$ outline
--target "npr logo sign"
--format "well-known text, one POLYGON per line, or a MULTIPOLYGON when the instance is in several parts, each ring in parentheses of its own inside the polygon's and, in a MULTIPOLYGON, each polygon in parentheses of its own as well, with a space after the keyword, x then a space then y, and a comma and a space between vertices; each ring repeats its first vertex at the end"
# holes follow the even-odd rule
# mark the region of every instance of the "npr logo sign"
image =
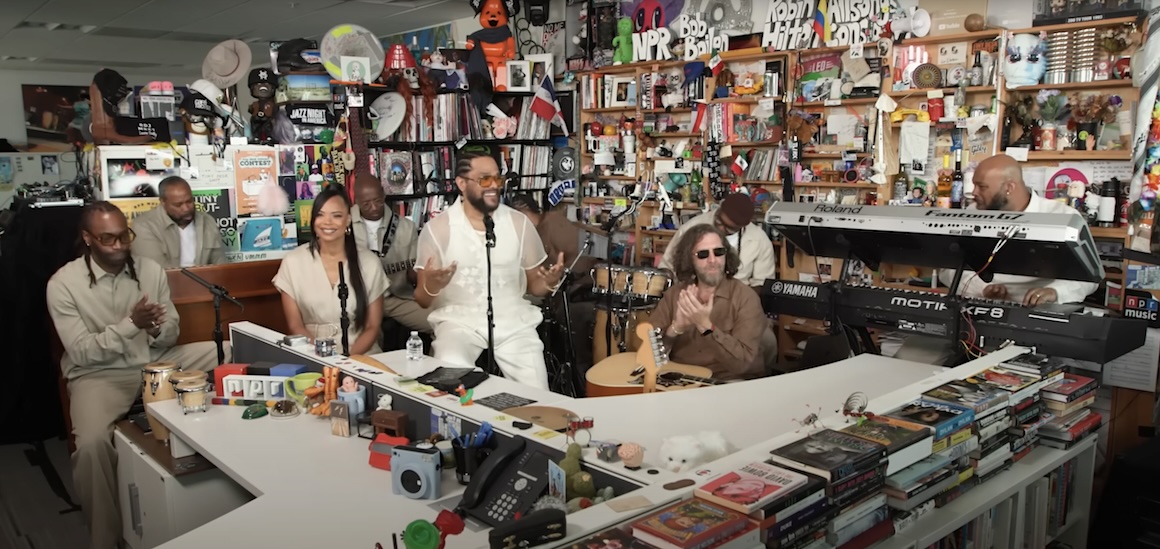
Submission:
POLYGON ((1137 290, 1127 290, 1124 299, 1124 306, 1123 315, 1128 318, 1147 320, 1150 327, 1160 327, 1160 301, 1157 301, 1149 292, 1137 290))

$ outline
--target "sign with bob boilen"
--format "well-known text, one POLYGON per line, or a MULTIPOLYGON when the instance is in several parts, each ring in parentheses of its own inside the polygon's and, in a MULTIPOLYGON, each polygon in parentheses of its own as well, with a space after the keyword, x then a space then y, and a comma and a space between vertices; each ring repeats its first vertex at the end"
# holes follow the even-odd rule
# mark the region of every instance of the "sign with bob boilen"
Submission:
POLYGON ((787 50, 811 48, 844 46, 875 42, 889 20, 886 14, 890 0, 791 0, 769 2, 763 35, 762 46, 776 50, 787 50))

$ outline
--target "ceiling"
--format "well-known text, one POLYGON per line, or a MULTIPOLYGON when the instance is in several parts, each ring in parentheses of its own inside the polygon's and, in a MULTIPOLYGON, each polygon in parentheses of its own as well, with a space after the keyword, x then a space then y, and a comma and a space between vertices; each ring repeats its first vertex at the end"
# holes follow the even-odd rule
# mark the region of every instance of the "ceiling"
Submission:
POLYGON ((233 37, 250 42, 256 66, 268 59, 268 41, 302 37, 317 38, 335 25, 354 22, 382 36, 431 26, 474 15, 465 0, 2 0, 0 15, 0 70, 74 71, 94 72, 105 66, 126 73, 189 75, 199 73, 202 60, 214 44, 233 37))

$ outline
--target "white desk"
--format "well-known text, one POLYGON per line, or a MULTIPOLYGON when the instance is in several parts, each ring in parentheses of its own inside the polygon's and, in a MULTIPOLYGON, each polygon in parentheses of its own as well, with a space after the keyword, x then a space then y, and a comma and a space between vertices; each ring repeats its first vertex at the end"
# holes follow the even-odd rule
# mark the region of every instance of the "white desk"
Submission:
MULTIPOLYGON (((328 421, 309 416, 286 419, 241 420, 242 407, 213 406, 206 414, 183 415, 173 400, 148 405, 161 422, 257 497, 254 501, 164 545, 166 549, 252 544, 264 547, 328 546, 341 538, 343 546, 372 548, 377 541, 389 547, 390 537, 415 519, 433 520, 437 513, 427 501, 415 501, 390 494, 391 473, 369 467, 366 439, 332 437, 328 421)), ((491 378, 474 390, 477 398, 504 391, 539 400, 538 404, 558 406, 595 419, 594 438, 637 442, 646 447, 645 467, 636 473, 595 459, 591 448, 586 453, 587 465, 650 485, 632 492, 658 505, 689 495, 691 488, 667 491, 662 485, 676 478, 700 479, 694 471, 680 475, 647 472, 663 437, 703 430, 720 429, 734 445, 746 449, 699 470, 707 475, 765 455, 776 438, 796 438, 799 425, 792 420, 813 412, 840 427, 833 415, 851 391, 863 391, 881 409, 901 405, 927 388, 954 378, 954 370, 866 355, 836 364, 774 378, 681 392, 588 399, 573 399, 530 389, 501 378, 491 378)), ((476 422, 492 421, 498 430, 559 448, 566 446, 562 434, 541 441, 537 427, 524 432, 511 427, 510 418, 495 420, 503 414, 479 405, 464 407, 449 396, 435 398, 411 392, 407 395, 476 422)), ((603 504, 568 516, 568 541, 645 513, 649 508, 619 514, 603 504)), ((486 533, 468 531, 448 539, 449 548, 486 547, 486 533)), ((356 373, 357 364, 341 365, 344 370, 395 392, 400 390, 393 375, 356 373)), ((246 322, 229 327, 273 343, 282 335, 246 322)), ((444 502, 457 502, 462 489, 447 470, 443 480, 444 502)), ((397 352, 374 357, 393 367, 405 368, 405 356, 397 352)), ((994 361, 978 361, 963 368, 979 371, 994 361)), ((340 358, 311 360, 340 366, 340 358)))

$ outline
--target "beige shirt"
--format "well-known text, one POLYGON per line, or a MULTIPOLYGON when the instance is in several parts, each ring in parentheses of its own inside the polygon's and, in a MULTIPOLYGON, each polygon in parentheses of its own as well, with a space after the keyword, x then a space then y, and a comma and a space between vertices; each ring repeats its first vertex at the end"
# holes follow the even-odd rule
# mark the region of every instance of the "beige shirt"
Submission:
MULTIPOLYGON (((988 282, 974 275, 974 271, 964 270, 959 291, 960 296, 971 298, 982 298, 985 288, 992 284, 1002 284, 1008 288, 1008 299, 1013 302, 1021 303, 1029 290, 1039 288, 1052 288, 1057 291, 1057 303, 1081 303, 1089 295, 1098 290, 1098 283, 1077 281, 1047 279, 1016 275, 994 274, 992 282, 988 282)), ((1034 213, 1067 213, 1079 215, 1078 211, 1062 202, 1044 199, 1033 192, 1025 212, 1034 213)), ((942 268, 939 272, 939 281, 948 286, 953 281, 954 270, 942 268)), ((973 204, 966 209, 978 209, 973 204)))
POLYGON ((399 220, 393 242, 389 247, 387 253, 377 258, 385 270, 395 271, 386 275, 389 281, 389 292, 391 296, 407 299, 414 299, 414 288, 407 278, 407 262, 416 260, 417 250, 418 231, 414 222, 388 209, 375 232, 375 236, 370 238, 367 222, 361 217, 358 207, 354 206, 352 210, 352 227, 359 250, 367 250, 377 254, 381 252, 383 242, 392 216, 397 216, 399 220))
MULTIPOLYGON (((132 248, 133 256, 146 257, 155 261, 167 269, 181 267, 182 249, 181 229, 159 204, 156 208, 133 219, 132 228, 136 235, 132 248)), ((222 264, 226 262, 225 250, 216 220, 211 216, 201 211, 195 211, 193 224, 196 234, 196 249, 192 265, 222 264)))
MULTIPOLYGON (((325 337, 331 335, 326 331, 333 331, 336 344, 340 344, 341 333, 340 328, 341 311, 337 285, 332 286, 320 256, 311 252, 310 244, 303 244, 290 252, 283 258, 280 268, 273 281, 274 286, 295 300, 307 330, 313 337, 325 337)), ((369 303, 388 294, 388 281, 373 253, 360 249, 358 259, 369 303)), ((343 266, 348 287, 347 311, 351 322, 348 331, 349 342, 353 344, 362 331, 354 325, 357 300, 351 279, 349 262, 343 266)), ((379 347, 376 343, 368 354, 379 352, 379 347)))
MULTIPOLYGON (((766 280, 776 278, 776 261, 771 240, 760 227, 751 224, 744 227, 740 233, 739 244, 733 247, 738 250, 740 263, 738 271, 734 276, 735 279, 749 286, 762 286, 766 280)), ((659 267, 672 270, 673 256, 679 240, 691 226, 698 224, 713 224, 716 210, 712 209, 696 216, 683 224, 674 236, 667 247, 659 267)))
POLYGON ((62 266, 48 282, 46 296, 49 312, 65 351, 61 364, 63 374, 69 379, 108 369, 139 369, 153 361, 175 344, 179 334, 179 316, 172 302, 165 272, 156 262, 147 258, 134 257, 138 282, 131 278, 127 267, 115 275, 106 272, 93 261, 92 271, 96 278, 96 285, 91 285, 85 258, 81 257, 62 266), (154 338, 135 326, 129 318, 132 307, 146 294, 149 302, 163 304, 167 311, 158 337, 154 338))

